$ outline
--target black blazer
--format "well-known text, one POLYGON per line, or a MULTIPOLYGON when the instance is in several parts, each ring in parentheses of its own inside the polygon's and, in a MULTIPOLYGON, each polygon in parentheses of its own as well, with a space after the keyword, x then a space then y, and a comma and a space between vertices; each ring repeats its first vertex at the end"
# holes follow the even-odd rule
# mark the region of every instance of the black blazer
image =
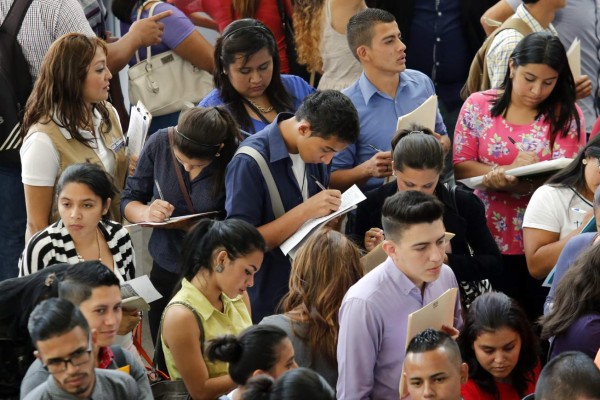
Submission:
MULTIPOLYGON (((473 193, 459 187, 455 188, 456 203, 450 191, 439 182, 435 190, 435 195, 445 206, 443 220, 446 231, 457 235, 451 240, 452 254, 448 254, 448 264, 454 272, 458 281, 474 281, 489 279, 493 286, 497 282, 502 270, 502 260, 500 251, 487 226, 484 205, 473 193)), ((385 199, 397 192, 397 182, 391 182, 366 193, 366 200, 358 204, 354 233, 357 241, 363 248, 364 242, 364 233, 373 227, 382 228, 381 215, 382 207, 385 199)))

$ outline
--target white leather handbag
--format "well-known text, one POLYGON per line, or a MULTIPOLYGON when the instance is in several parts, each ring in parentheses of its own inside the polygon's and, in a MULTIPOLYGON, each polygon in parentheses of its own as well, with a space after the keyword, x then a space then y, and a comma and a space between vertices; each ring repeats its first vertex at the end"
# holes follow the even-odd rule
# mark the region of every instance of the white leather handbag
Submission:
MULTIPOLYGON (((152 56, 151 47, 147 47, 147 56, 145 60, 140 61, 138 50, 136 53, 136 64, 129 68, 128 74, 129 78, 129 96, 131 104, 136 104, 140 99, 152 116, 160 116, 180 111, 185 108, 194 106, 214 88, 212 75, 205 71, 196 67, 186 60, 175 54, 172 50, 152 56)), ((149 11, 149 17, 153 15, 154 9, 161 1, 150 0, 139 7, 137 14, 138 21, 145 5, 154 2, 149 11)))

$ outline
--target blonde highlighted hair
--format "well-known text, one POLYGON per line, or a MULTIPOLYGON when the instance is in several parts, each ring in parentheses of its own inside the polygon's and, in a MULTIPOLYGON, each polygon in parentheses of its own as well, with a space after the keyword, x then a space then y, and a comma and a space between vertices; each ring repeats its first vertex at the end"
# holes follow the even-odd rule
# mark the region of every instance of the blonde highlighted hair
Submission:
POLYGON ((282 301, 284 313, 292 313, 292 328, 297 337, 309 345, 313 356, 320 354, 333 366, 337 366, 336 352, 339 329, 338 312, 345 294, 363 275, 359 249, 344 235, 328 228, 323 228, 314 233, 305 243, 298 252, 292 266, 289 283, 289 292, 282 301), (294 326, 296 317, 297 322, 307 323, 307 328, 301 335, 294 326))
POLYGON ((239 19, 246 18, 254 18, 258 3, 259 0, 232 0, 232 6, 235 11, 238 15, 239 19))
POLYGON ((325 2, 322 0, 297 0, 294 5, 293 17, 296 47, 299 63, 305 65, 309 72, 320 72, 323 66, 320 51, 321 38, 323 29, 322 24, 322 19, 325 2))

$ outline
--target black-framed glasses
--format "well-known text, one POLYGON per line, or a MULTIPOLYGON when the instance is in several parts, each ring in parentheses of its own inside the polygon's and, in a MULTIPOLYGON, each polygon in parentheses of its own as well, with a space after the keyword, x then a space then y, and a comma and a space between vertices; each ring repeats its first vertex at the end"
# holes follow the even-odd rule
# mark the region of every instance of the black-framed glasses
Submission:
POLYGON ((75 367, 82 365, 90 361, 91 357, 92 349, 92 342, 91 331, 88 336, 88 349, 79 349, 72 353, 69 358, 56 358, 48 360, 44 367, 46 370, 52 374, 63 372, 67 370, 68 366, 67 364, 70 363, 75 367))

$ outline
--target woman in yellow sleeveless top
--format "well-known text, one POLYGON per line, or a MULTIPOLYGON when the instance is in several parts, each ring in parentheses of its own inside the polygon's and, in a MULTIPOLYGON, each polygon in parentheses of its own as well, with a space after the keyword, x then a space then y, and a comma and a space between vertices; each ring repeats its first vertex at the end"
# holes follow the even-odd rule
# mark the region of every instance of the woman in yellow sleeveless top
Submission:
MULTIPOLYGON (((119 191, 123 188, 127 171, 128 159, 125 148, 125 141, 116 112, 108 101, 109 80, 112 76, 107 66, 107 45, 99 38, 72 33, 62 36, 53 43, 45 57, 31 95, 27 103, 23 124, 24 142, 21 149, 22 179, 24 184, 27 215, 27 232, 29 236, 43 229, 57 219, 54 188, 60 174, 68 166, 75 163, 90 162, 102 166, 110 175, 119 191)), ((111 211, 113 220, 121 221, 119 210, 120 194, 113 201, 111 211)))
POLYGON ((250 313, 250 306, 246 289, 253 285, 254 275, 260 270, 265 249, 265 243, 263 238, 255 227, 243 221, 233 219, 224 221, 202 220, 186 237, 183 245, 182 260, 183 276, 180 289, 169 303, 163 314, 161 342, 170 379, 183 380, 192 398, 215 398, 232 390, 237 386, 228 374, 227 362, 210 362, 201 345, 217 337, 228 334, 237 335, 252 324, 250 313))

